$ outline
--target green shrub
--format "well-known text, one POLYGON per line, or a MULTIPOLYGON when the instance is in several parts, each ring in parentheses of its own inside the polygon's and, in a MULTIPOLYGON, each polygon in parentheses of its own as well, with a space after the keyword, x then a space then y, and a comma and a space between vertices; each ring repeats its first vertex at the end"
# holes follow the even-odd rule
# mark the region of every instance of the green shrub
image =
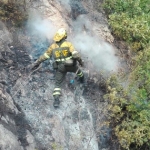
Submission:
POLYGON ((120 14, 118 13, 124 13, 122 12, 128 13, 129 17, 131 18, 137 15, 139 16, 143 14, 144 13, 148 14, 149 12, 150 14, 150 1, 148 0, 104 0, 103 6, 105 10, 108 14, 116 13, 120 14))
POLYGON ((143 16, 135 16, 134 18, 130 18, 128 14, 126 13, 122 13, 119 15, 115 13, 109 16, 109 22, 112 28, 113 32, 117 37, 121 38, 131 44, 132 47, 130 47, 134 49, 132 50, 139 50, 143 49, 149 44, 150 38, 150 26, 146 20, 147 16, 143 14, 143 16))
MULTIPOLYGON (((131 82, 131 86, 132 88, 135 84, 136 85, 138 89, 143 91, 143 87, 145 89, 144 93, 146 93, 147 100, 148 99, 150 98, 150 83, 149 85, 150 81, 150 47, 146 49, 144 49, 144 51, 138 53, 138 55, 133 58, 136 63, 136 65, 131 74, 130 75, 131 82)), ((144 101, 146 98, 143 98, 144 101)))
POLYGON ((150 121, 150 102, 147 98, 148 94, 148 92, 145 88, 141 88, 133 86, 132 84, 125 90, 121 85, 117 79, 117 76, 112 76, 107 82, 108 88, 108 92, 105 96, 105 97, 109 102, 108 108, 109 114, 108 118, 111 126, 113 129, 114 133, 123 149, 130 150, 128 149, 133 149, 138 150, 141 146, 144 149, 149 146, 150 146, 150 127, 149 129, 150 121))
POLYGON ((132 57, 132 61, 134 61, 134 66, 132 66, 132 72, 128 75, 126 75, 127 80, 126 81, 128 85, 125 87, 121 86, 123 82, 119 82, 117 76, 113 76, 107 81, 108 93, 104 96, 109 102, 108 108, 109 112, 108 119, 116 137, 117 137, 118 141, 123 149, 129 150, 145 149, 149 149, 150 145, 150 83, 150 23, 150 0, 104 0, 104 8, 108 16, 110 26, 111 26, 113 34, 119 38, 125 41, 130 45, 132 50, 136 52, 134 57, 132 57))
POLYGON ((104 0, 104 5, 103 3, 104 8, 107 13, 109 20, 110 25, 112 28, 113 33, 118 37, 128 42, 133 50, 136 51, 144 49, 148 45, 150 44, 150 1, 148 0, 104 0))
POLYGON ((23 4, 19 3, 11 2, 7 2, 4 1, 0 2, 0 14, 1 20, 5 22, 6 23, 10 24, 10 25, 18 27, 22 26, 24 22, 25 22, 27 18, 27 13, 21 8, 23 8, 23 4))

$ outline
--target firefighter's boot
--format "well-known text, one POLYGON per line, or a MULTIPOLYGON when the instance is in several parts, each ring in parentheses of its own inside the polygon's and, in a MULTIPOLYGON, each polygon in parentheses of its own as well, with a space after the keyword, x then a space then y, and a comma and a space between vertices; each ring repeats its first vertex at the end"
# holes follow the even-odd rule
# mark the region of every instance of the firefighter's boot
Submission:
POLYGON ((79 78, 80 83, 84 83, 85 81, 84 74, 83 76, 79 78))
POLYGON ((60 101, 59 102, 59 97, 56 97, 54 100, 53 106, 56 108, 59 107, 60 101))
POLYGON ((79 80, 82 85, 82 88, 83 86, 85 90, 87 87, 87 82, 84 76, 83 74, 83 76, 79 78, 79 80))

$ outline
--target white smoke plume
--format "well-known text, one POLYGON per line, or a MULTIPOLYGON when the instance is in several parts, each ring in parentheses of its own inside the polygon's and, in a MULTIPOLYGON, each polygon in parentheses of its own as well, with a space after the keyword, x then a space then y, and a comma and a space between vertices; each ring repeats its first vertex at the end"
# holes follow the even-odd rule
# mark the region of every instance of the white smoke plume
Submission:
POLYGON ((33 12, 29 12, 29 17, 26 28, 27 26, 28 35, 30 38, 31 43, 33 48, 32 51, 30 49, 30 54, 33 59, 39 59, 37 58, 45 52, 52 41, 54 35, 56 31, 56 29, 50 20, 47 19, 42 17, 42 16, 39 12, 35 11, 31 11, 33 12))
POLYGON ((70 0, 57 0, 61 5, 65 6, 65 8, 70 9, 70 0))
POLYGON ((115 57, 115 52, 112 46, 105 42, 103 42, 89 35, 83 33, 81 34, 76 35, 73 41, 74 45, 77 50, 81 51, 81 54, 85 54, 94 65, 97 69, 111 72, 111 71, 113 72, 117 70, 118 60, 116 56, 115 57))
MULTIPOLYGON (((95 66, 98 70, 100 70, 112 72, 117 71, 118 64, 118 60, 116 56, 115 57, 115 52, 112 46, 109 44, 100 39, 100 37, 97 37, 92 29, 91 23, 87 16, 85 15, 79 15, 77 19, 71 23, 72 29, 72 33, 68 33, 68 38, 74 45, 76 50, 81 51, 81 54, 85 54, 88 58, 95 66), (86 32, 83 32, 83 27, 85 28, 86 32)), ((35 12, 33 14, 33 11, 30 15, 27 25, 32 38, 33 35, 34 39, 32 42, 36 45, 36 53, 37 51, 38 52, 40 56, 47 48, 52 41, 52 39, 57 29, 54 26, 50 21, 42 17, 39 13, 35 12), (48 43, 49 41, 48 45, 45 45, 47 39, 48 43)), ((69 6, 69 0, 67 1, 57 0, 64 4, 65 5, 69 6)), ((67 31, 70 31, 71 27, 70 29, 67 31)), ((34 52, 32 52, 34 56, 34 52)))
POLYGON ((46 38, 50 40, 52 39, 56 31, 56 29, 50 20, 47 19, 42 17, 42 16, 39 12, 35 11, 29 13, 29 17, 27 25, 28 29, 31 33, 32 34, 39 36, 43 38, 46 38))
POLYGON ((73 23, 73 36, 70 40, 74 45, 76 49, 76 50, 81 51, 81 54, 86 55, 88 58, 94 65, 98 70, 109 72, 113 72, 117 71, 118 67, 118 59, 115 55, 115 51, 113 47, 109 44, 105 42, 100 38, 102 37, 97 37, 92 28, 90 21, 85 15, 80 15, 77 20, 73 23), (86 31, 84 31, 84 28, 86 28, 86 31))

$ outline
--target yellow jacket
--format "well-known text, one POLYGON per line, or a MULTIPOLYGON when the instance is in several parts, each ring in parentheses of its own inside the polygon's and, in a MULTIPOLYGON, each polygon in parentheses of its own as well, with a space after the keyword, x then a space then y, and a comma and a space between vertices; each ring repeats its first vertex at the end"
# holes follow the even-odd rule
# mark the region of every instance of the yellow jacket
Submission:
POLYGON ((47 49, 45 53, 41 56, 40 57, 38 60, 41 62, 42 62, 48 59, 53 55, 55 54, 57 57, 59 57, 59 51, 57 51, 61 48, 63 51, 64 58, 65 57, 69 57, 69 54, 67 53, 70 53, 70 57, 74 52, 78 52, 76 51, 75 51, 74 47, 71 42, 65 41, 59 46, 59 43, 54 43, 47 49), (55 50, 55 53, 54 52, 55 50))

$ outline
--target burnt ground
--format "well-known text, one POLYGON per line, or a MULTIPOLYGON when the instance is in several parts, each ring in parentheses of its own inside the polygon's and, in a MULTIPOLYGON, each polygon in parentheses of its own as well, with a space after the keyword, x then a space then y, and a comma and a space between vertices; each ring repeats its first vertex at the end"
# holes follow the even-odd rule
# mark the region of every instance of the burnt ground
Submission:
MULTIPOLYGON (((7 80, 2 80, 1 83, 6 84, 5 88, 7 93, 11 96, 14 101, 14 103, 17 108, 20 112, 20 113, 15 115, 14 113, 7 111, 7 109, 1 105, 4 109, 1 109, 1 114, 2 116, 7 114, 11 118, 15 120, 16 126, 12 126, 11 124, 7 125, 4 124, 6 123, 1 122, 2 124, 16 135, 24 148, 29 144, 26 138, 26 132, 28 129, 31 133, 35 134, 36 133, 35 129, 31 126, 31 124, 28 119, 27 121, 24 112, 26 110, 21 110, 24 109, 30 109, 25 107, 30 107, 27 105, 23 107, 21 106, 25 104, 24 103, 21 99, 23 93, 21 88, 26 87, 27 84, 30 86, 27 86, 32 91, 37 91, 40 87, 43 89, 43 93, 45 92, 45 88, 42 87, 46 86, 43 81, 47 78, 53 82, 53 75, 52 71, 54 71, 46 64, 44 64, 44 68, 34 73, 28 78, 29 73, 27 73, 25 68, 30 64, 31 64, 31 60, 26 49, 16 38, 16 32, 15 34, 14 42, 9 45, 8 45, 12 53, 10 52, 3 52, 1 53, 4 60, 1 65, 1 69, 2 67, 7 73, 7 80), (17 86, 17 88, 15 92, 15 95, 12 91, 12 88, 14 91, 14 85, 16 89, 16 82, 21 78, 25 80, 23 81, 25 81, 21 87, 17 86), (48 77, 44 76, 45 72, 46 72, 51 75, 48 77), (20 98, 20 102, 17 103, 17 102, 20 98), (16 102, 16 96, 18 100, 16 102), (38 81, 38 85, 37 87, 37 83, 38 81), (10 62, 12 63, 7 63, 10 62)), ((84 72, 85 72, 87 76, 86 81, 87 79, 87 86, 83 91, 82 95, 86 99, 87 103, 91 104, 92 103, 96 108, 99 104, 101 105, 104 101, 103 96, 105 93, 105 79, 102 77, 100 77, 96 70, 92 70, 92 63, 90 63, 91 68, 84 68, 84 72)), ((78 86, 78 83, 70 84, 69 80, 73 78, 74 77, 72 74, 68 74, 66 80, 67 85, 62 89, 67 90, 77 95, 77 101, 81 95, 78 95, 78 92, 76 93, 77 88, 76 85, 78 86)), ((98 135, 97 133, 97 138, 101 138, 99 133, 100 131, 99 127, 97 125, 98 108, 94 110, 92 106, 91 110, 92 112, 93 122, 95 130, 99 130, 98 135)), ((42 103, 42 97, 37 95, 35 98, 36 100, 36 98, 40 99, 34 107, 37 107, 44 104, 44 103, 48 101, 44 99, 42 103)), ((84 119, 88 117, 86 111, 87 110, 84 110, 81 115, 81 119, 84 119)), ((76 111, 75 111, 73 115, 75 120, 77 119, 80 112, 76 111)), ((107 139, 103 138, 103 139, 105 143, 107 139)), ((42 146, 37 144, 39 148, 40 146, 42 146)), ((30 93, 27 94, 31 95, 30 93)), ((5 89, 4 92, 5 94, 5 89)), ((106 147, 109 145, 105 146, 106 147)))
MULTIPOLYGON (((118 148, 112 142, 110 138, 111 130, 100 125, 105 119, 104 109, 106 108, 107 102, 104 101, 103 96, 106 92, 105 81, 106 79, 97 71, 89 60, 85 60, 86 67, 83 69, 87 76, 87 88, 82 88, 76 81, 72 85, 69 81, 75 77, 71 74, 67 74, 65 82, 63 84, 63 92, 67 94, 62 94, 61 103, 61 110, 55 111, 52 105, 53 102, 52 93, 54 81, 53 78, 54 74, 51 65, 48 61, 44 63, 42 68, 31 74, 27 71, 26 67, 34 61, 38 57, 48 44, 47 43, 42 46, 42 41, 29 46, 28 43, 21 43, 19 37, 19 32, 14 30, 12 33, 12 42, 3 42, 4 50, 0 52, 0 89, 2 92, 0 109, 1 117, 0 123, 15 135, 20 143, 24 150, 28 150, 28 146, 31 144, 27 137, 28 130, 33 135, 36 145, 34 148, 41 150, 48 150, 49 148, 53 149, 55 144, 62 145, 71 149, 81 149, 81 146, 86 145, 86 140, 90 143, 85 132, 87 126, 91 127, 91 131, 93 127, 96 134, 96 140, 100 149, 104 148, 114 150, 118 148), (81 134, 81 143, 71 135, 71 130, 67 129, 74 125, 73 131, 79 125, 81 133, 78 135, 75 131, 77 137, 81 134), (41 47, 40 52, 32 58, 29 50, 41 47), (7 105, 6 100, 9 96, 9 101, 13 101, 13 109, 7 105), (54 133, 60 129, 62 131, 56 136, 54 133), (77 140, 78 144, 77 143, 71 140, 77 140), (9 117, 8 122, 5 118, 9 117), (59 140, 56 138, 60 136, 59 140), (10 121, 14 119, 14 122, 10 121)), ((71 1, 71 15, 74 20, 81 14, 88 14, 87 10, 84 9, 83 5, 80 5, 80 1, 71 1)), ((115 46, 122 50, 122 48, 127 49, 122 43, 115 42, 115 46)), ((23 28, 22 35, 28 36, 23 28)), ((16 148, 13 150, 19 150, 22 148, 16 148)), ((124 56, 125 59, 128 55, 124 56)), ((94 134, 91 134, 91 138, 94 134)), ((94 143, 95 141, 90 140, 94 143)))
POLYGON ((0 84, 0 88, 2 91, 3 96, 1 98, 0 112, 1 116, 0 124, 4 126, 5 126, 6 129, 10 131, 15 135, 17 136, 19 141, 20 141, 22 146, 25 147, 28 145, 29 145, 26 139, 26 131, 31 129, 28 123, 25 118, 20 106, 16 103, 11 95, 11 90, 15 84, 16 82, 23 72, 25 66, 26 66, 30 63, 30 59, 29 56, 26 51, 25 47, 17 40, 16 39, 16 35, 15 33, 14 37, 15 40, 10 45, 6 45, 9 49, 9 51, 2 51, 1 54, 0 66, 1 72, 0 84), (7 100, 8 101, 13 101, 15 108, 18 111, 16 112, 14 110, 14 109, 8 107, 7 100), (9 118, 9 119, 7 123, 6 120, 1 119, 3 118, 9 118), (10 123, 12 122, 9 120, 14 120, 14 123, 10 123), (19 113, 17 113, 18 112, 19 110, 19 113), (15 122, 15 127, 14 125, 15 122), (8 123, 9 121, 9 125, 8 123))

